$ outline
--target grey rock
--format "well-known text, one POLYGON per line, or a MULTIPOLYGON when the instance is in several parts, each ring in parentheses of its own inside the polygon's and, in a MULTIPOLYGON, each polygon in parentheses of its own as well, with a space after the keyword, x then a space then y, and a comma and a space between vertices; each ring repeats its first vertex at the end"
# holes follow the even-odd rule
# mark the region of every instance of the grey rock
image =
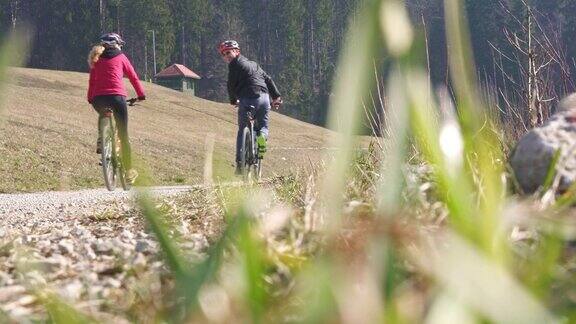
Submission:
POLYGON ((93 285, 88 288, 88 296, 92 299, 100 298, 101 296, 101 294, 104 288, 100 285, 93 285))
POLYGON ((122 284, 123 283, 119 280, 112 278, 107 278, 105 281, 105 285, 111 287, 116 288, 120 288, 122 284))
POLYGON ((132 244, 126 243, 121 240, 117 238, 113 238, 112 241, 113 247, 115 252, 118 253, 129 253, 129 252, 134 250, 135 248, 136 247, 132 244))
POLYGON ((47 279, 45 275, 39 271, 37 270, 33 270, 35 271, 30 271, 25 273, 23 277, 23 280, 25 280, 27 284, 34 286, 45 285, 46 285, 47 281, 45 280, 47 279))
POLYGON ((135 250, 136 252, 145 253, 151 252, 152 247, 148 240, 138 240, 136 243, 135 250))
POLYGON ((52 257, 44 259, 34 260, 25 260, 21 262, 22 265, 27 268, 32 269, 40 269, 41 271, 52 272, 59 268, 63 266, 63 262, 59 258, 55 258, 53 255, 52 257))
POLYGON ((122 234, 121 232, 121 237, 124 239, 128 240, 132 240, 134 238, 134 234, 130 231, 126 230, 123 230, 122 234))
POLYGON ((68 299, 68 300, 73 301, 78 300, 81 296, 84 289, 84 287, 82 283, 78 280, 75 280, 65 285, 61 291, 61 295, 68 299))
POLYGON ((92 247, 90 244, 84 244, 85 256, 92 260, 96 259, 97 256, 92 247))
POLYGON ((192 250, 198 252, 202 252, 206 250, 208 248, 209 244, 207 239, 206 236, 200 233, 195 233, 188 236, 189 240, 181 244, 182 248, 192 250))
POLYGON ((5 286, 10 286, 14 284, 14 280, 11 275, 3 271, 0 271, 0 286, 4 287, 5 286))
POLYGON ((97 241, 93 242, 92 247, 94 251, 100 254, 107 254, 113 252, 113 248, 114 248, 113 244, 109 240, 105 240, 99 239, 97 241))
POLYGON ((61 253, 65 254, 69 254, 69 255, 74 253, 74 246, 72 241, 67 239, 62 239, 58 244, 59 250, 60 248, 61 253))
POLYGON ((41 252, 46 253, 50 251, 52 247, 53 246, 51 241, 49 240, 42 240, 37 243, 36 248, 40 250, 41 252))
POLYGON ((13 286, 0 287, 0 303, 4 303, 9 300, 16 296, 23 294, 26 290, 27 289, 23 286, 19 285, 11 285, 13 286))
POLYGON ((141 253, 136 253, 132 261, 132 264, 133 268, 137 269, 142 270, 146 267, 147 263, 146 257, 141 253))
POLYGON ((17 305, 19 304, 12 303, 12 304, 5 305, 4 310, 9 313, 10 317, 11 317, 17 321, 15 322, 25 322, 24 318, 28 317, 32 314, 33 310, 29 308, 22 306, 17 305))
POLYGON ((569 106, 565 103, 563 109, 548 120, 545 125, 531 130, 520 139, 515 148, 510 162, 518 182, 525 193, 532 193, 539 189, 544 183, 555 154, 559 150, 560 154, 558 162, 555 166, 558 183, 557 192, 561 193, 567 190, 576 179, 576 102, 567 101, 569 106))

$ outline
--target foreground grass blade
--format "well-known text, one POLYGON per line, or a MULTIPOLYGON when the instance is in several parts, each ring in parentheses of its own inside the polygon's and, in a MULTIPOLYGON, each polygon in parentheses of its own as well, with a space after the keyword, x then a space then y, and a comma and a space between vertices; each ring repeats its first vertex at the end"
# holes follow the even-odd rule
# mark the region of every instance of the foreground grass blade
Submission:
POLYGON ((458 105, 458 114, 463 135, 465 151, 464 155, 469 164, 469 176, 477 187, 477 196, 480 208, 476 222, 479 235, 479 243, 487 253, 502 261, 507 254, 503 237, 495 237, 495 229, 498 228, 505 195, 502 179, 503 163, 504 158, 494 125, 490 118, 485 104, 479 95, 476 81, 475 66, 472 53, 463 2, 459 0, 444 0, 445 8, 447 39, 452 49, 452 55, 450 55, 450 71, 458 105))
POLYGON ((380 1, 376 0, 368 0, 360 15, 362 18, 348 31, 345 47, 335 75, 334 96, 330 103, 328 122, 329 127, 338 132, 332 146, 339 148, 327 172, 323 186, 323 198, 326 203, 326 214, 328 218, 329 226, 333 229, 339 225, 342 203, 342 194, 345 183, 345 175, 348 168, 356 142, 354 135, 359 127, 363 99, 374 82, 372 75, 374 58, 381 46, 378 22, 378 16, 380 1))
POLYGON ((404 76, 399 69, 395 69, 391 74, 388 84, 389 84, 390 101, 389 110, 391 125, 387 125, 395 136, 390 139, 391 143, 381 154, 384 160, 380 171, 383 176, 378 184, 378 206, 380 214, 389 216, 399 211, 402 200, 401 196, 404 183, 404 173, 403 169, 406 158, 408 146, 408 135, 409 129, 408 115, 409 109, 404 86, 405 82, 404 76))
POLYGON ((239 223, 238 246, 243 257, 243 265, 247 287, 246 294, 246 300, 252 315, 252 321, 255 323, 261 323, 263 320, 263 316, 266 309, 266 305, 267 295, 264 286, 264 278, 265 272, 264 255, 265 247, 255 238, 255 234, 248 216, 244 209, 235 217, 238 219, 244 219, 239 223))
POLYGON ((46 292, 41 292, 37 294, 37 295, 49 314, 51 319, 53 323, 58 324, 84 324, 97 323, 99 322, 81 313, 72 306, 61 300, 59 297, 54 294, 46 292))
POLYGON ((447 235, 431 242, 425 246, 421 246, 415 257, 421 268, 426 270, 461 302, 496 323, 557 323, 556 319, 507 271, 502 266, 487 258, 482 251, 471 245, 454 233, 448 233, 447 235))
POLYGON ((3 109, 4 89, 8 75, 8 69, 12 66, 19 66, 23 64, 24 60, 27 56, 29 44, 28 45, 29 35, 23 30, 17 30, 9 35, 0 47, 0 114, 3 109))
POLYGON ((451 169, 442 152, 440 141, 441 126, 435 106, 430 102, 426 102, 425 98, 430 97, 427 88, 427 80, 422 70, 409 72, 407 84, 410 84, 409 92, 411 103, 410 116, 411 128, 419 148, 424 158, 433 168, 436 180, 438 184, 442 199, 450 211, 450 224, 469 239, 479 244, 481 240, 475 222, 478 217, 473 199, 474 190, 468 176, 463 169, 451 169))
POLYGON ((561 150, 559 147, 555 152, 553 156, 547 171, 546 175, 545 180, 542 186, 542 192, 544 192, 548 191, 551 187, 553 185, 556 174, 556 168, 558 164, 560 156, 561 156, 561 150))
POLYGON ((225 231, 217 242, 212 245, 208 252, 207 258, 197 265, 192 267, 186 259, 182 256, 182 252, 174 245, 173 240, 168 234, 171 227, 162 220, 162 215, 155 207, 151 198, 146 193, 142 192, 138 194, 138 202, 148 222, 160 245, 167 263, 175 277, 178 299, 177 306, 171 315, 173 321, 178 322, 188 319, 194 311, 198 309, 198 296, 203 285, 214 279, 222 265, 224 252, 228 245, 232 242, 239 242, 246 264, 246 270, 249 287, 247 298, 255 321, 261 318, 264 311, 263 305, 265 301, 262 280, 263 273, 261 249, 253 238, 249 219, 243 211, 237 215, 228 217, 229 221, 225 231))
POLYGON ((303 271, 300 282, 300 293, 303 301, 301 313, 303 317, 302 323, 336 323, 338 318, 335 310, 338 308, 336 299, 334 295, 334 278, 336 278, 335 268, 333 264, 327 260, 323 259, 318 259, 303 271))
POLYGON ((168 226, 162 221, 162 215, 155 207, 151 198, 145 192, 140 192, 138 195, 138 203, 145 217, 161 247, 168 265, 178 280, 184 280, 190 276, 190 269, 186 261, 182 256, 180 251, 174 244, 167 231, 168 226))
POLYGON ((191 275, 180 280, 178 288, 179 296, 183 296, 183 302, 181 303, 182 311, 182 316, 177 316, 186 319, 190 317, 194 311, 198 309, 198 297, 201 289, 204 285, 214 278, 220 269, 222 264, 224 251, 229 242, 230 237, 234 235, 238 230, 240 219, 233 221, 228 227, 223 235, 210 249, 207 258, 202 262, 191 270, 191 275))

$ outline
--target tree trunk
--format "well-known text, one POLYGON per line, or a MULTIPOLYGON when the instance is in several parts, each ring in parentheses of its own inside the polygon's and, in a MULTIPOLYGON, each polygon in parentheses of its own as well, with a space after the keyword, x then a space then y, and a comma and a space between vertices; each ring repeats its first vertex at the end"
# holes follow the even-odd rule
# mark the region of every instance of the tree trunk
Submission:
POLYGON ((532 20, 530 10, 530 7, 527 8, 527 20, 528 42, 528 84, 527 95, 528 111, 530 122, 531 129, 537 125, 537 117, 535 111, 535 100, 533 92, 535 79, 534 71, 535 72, 534 65, 534 53, 532 43, 532 20))
POLYGON ((18 17, 19 2, 21 1, 17 0, 14 0, 10 2, 11 18, 11 25, 13 30, 15 30, 18 17))

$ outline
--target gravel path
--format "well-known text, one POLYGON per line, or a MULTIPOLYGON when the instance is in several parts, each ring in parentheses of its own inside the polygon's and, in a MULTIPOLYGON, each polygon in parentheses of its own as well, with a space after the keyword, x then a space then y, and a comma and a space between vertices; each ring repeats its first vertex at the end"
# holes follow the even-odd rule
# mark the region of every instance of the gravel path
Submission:
MULTIPOLYGON (((4 216, 29 216, 33 215, 52 216, 74 214, 79 215, 96 213, 105 206, 111 203, 125 203, 133 200, 136 190, 125 191, 119 190, 111 192, 103 188, 101 189, 89 189, 77 191, 49 192, 30 193, 20 194, 0 194, 0 223, 0 227, 6 226, 10 227, 14 220, 4 216)), ((155 196, 168 197, 188 192, 194 189, 202 188, 204 185, 196 185, 192 186, 166 186, 147 188, 155 196)), ((224 184, 230 186, 241 184, 234 182, 224 184)))
MULTIPOLYGON (((34 292, 34 287, 41 287, 55 293, 81 311, 108 323, 128 323, 127 315, 146 318, 148 312, 154 314, 155 297, 161 294, 168 272, 162 260, 158 244, 146 225, 134 202, 136 190, 108 192, 105 188, 65 192, 46 192, 22 194, 0 194, 0 322, 19 322, 44 321, 47 315, 34 292), (136 293, 145 295, 144 300, 128 298, 136 293)), ((208 206, 213 189, 202 185, 147 188, 151 194, 159 198, 157 202, 172 224, 172 234, 180 238, 174 241, 184 254, 191 261, 202 259, 211 238, 217 236, 222 222, 220 212, 198 207, 208 206)), ((219 186, 236 186, 238 183, 226 183, 219 186)))

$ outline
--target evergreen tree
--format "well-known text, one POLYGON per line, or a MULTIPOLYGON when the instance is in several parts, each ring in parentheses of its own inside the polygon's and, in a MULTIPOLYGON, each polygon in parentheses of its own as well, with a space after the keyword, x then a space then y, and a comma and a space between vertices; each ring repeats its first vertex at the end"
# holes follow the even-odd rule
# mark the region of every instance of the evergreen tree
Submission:
POLYGON ((302 107, 301 96, 304 92, 303 68, 304 48, 304 41, 303 37, 304 27, 305 7, 301 1, 272 1, 273 5, 272 12, 275 23, 272 27, 272 32, 275 44, 282 44, 273 51, 275 68, 273 72, 276 77, 276 81, 280 84, 284 98, 287 103, 286 108, 288 112, 303 118, 308 118, 307 107, 302 107))
POLYGON ((34 23, 35 29, 35 34, 30 64, 34 67, 68 70, 85 71, 87 53, 99 33, 97 17, 97 9, 93 1, 87 0, 72 1, 66 0, 54 0, 49 3, 39 2, 35 4, 34 11, 28 11, 30 21, 34 23))
MULTIPOLYGON (((170 9, 166 0, 133 0, 119 2, 121 15, 119 19, 122 23, 120 31, 126 42, 125 50, 132 61, 135 68, 141 77, 146 73, 145 68, 148 62, 153 62, 154 53, 156 60, 157 72, 168 65, 174 48, 175 37, 170 9), (154 34, 155 48, 153 46, 153 36, 154 34)), ((152 64, 147 67, 150 71, 148 75, 152 75, 153 71, 152 64)))

